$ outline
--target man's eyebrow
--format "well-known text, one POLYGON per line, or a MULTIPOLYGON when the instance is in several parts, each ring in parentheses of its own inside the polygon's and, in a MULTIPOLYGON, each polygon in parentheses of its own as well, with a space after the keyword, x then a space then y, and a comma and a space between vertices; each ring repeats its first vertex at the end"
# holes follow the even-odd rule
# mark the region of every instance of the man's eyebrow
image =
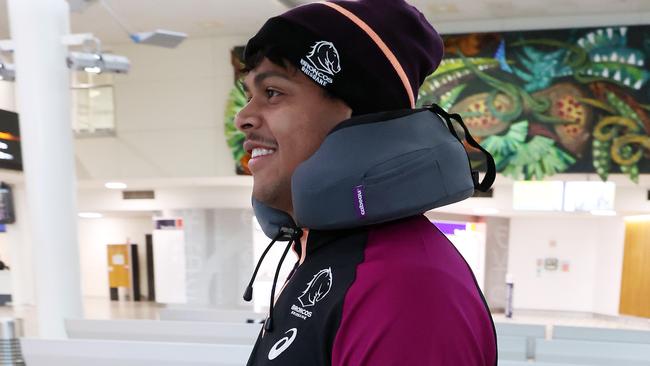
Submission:
MULTIPOLYGON (((284 74, 280 72, 274 71, 267 71, 269 72, 264 72, 256 75, 254 78, 253 82, 256 86, 257 85, 261 84, 264 80, 265 79, 272 77, 277 77, 282 78, 286 80, 290 80, 289 77, 284 74)), ((248 93, 250 90, 243 78, 241 82, 242 87, 244 91, 244 92, 248 93)))
POLYGON ((275 71, 267 71, 269 72, 264 72, 256 75, 254 79, 254 84, 258 85, 265 79, 271 77, 277 77, 289 80, 289 77, 288 77, 283 73, 275 71))

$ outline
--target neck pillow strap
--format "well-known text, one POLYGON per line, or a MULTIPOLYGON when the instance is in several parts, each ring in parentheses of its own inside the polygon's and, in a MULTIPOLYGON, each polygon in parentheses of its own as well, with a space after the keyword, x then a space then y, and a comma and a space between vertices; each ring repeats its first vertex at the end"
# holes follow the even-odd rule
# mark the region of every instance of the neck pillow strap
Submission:
POLYGON ((450 114, 437 104, 432 104, 428 109, 444 118, 451 133, 458 141, 462 143, 461 139, 456 132, 453 124, 452 119, 456 121, 463 129, 465 138, 469 145, 481 151, 485 155, 486 159, 487 171, 482 182, 479 183, 478 171, 471 169, 471 164, 470 166, 472 177, 476 189, 482 192, 486 192, 490 189, 494 182, 496 177, 496 168, 493 156, 485 149, 472 137, 461 116, 458 113, 450 114))

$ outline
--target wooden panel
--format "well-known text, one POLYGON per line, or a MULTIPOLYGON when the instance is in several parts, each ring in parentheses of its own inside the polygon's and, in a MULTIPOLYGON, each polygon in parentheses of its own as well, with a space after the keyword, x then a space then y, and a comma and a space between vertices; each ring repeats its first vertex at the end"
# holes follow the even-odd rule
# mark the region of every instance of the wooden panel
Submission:
POLYGON ((650 221, 626 221, 625 244, 620 303, 620 314, 630 315, 650 318, 650 221))
POLYGON ((131 286, 130 281, 130 272, 129 261, 130 255, 129 250, 129 246, 125 244, 121 244, 119 245, 107 245, 109 278, 109 287, 114 288, 121 287, 125 287, 129 288, 131 286))

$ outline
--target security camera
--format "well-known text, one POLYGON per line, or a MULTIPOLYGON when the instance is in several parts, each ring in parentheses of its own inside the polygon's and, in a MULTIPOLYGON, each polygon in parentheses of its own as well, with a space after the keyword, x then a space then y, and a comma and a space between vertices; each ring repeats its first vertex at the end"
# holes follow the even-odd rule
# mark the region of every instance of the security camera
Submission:
POLYGON ((130 63, 127 57, 112 54, 98 53, 74 52, 70 52, 67 60, 67 64, 70 69, 95 73, 107 72, 110 73, 127 73, 130 67, 130 63))
POLYGON ((1 63, 0 61, 0 80, 11 81, 15 81, 15 67, 13 64, 1 63))

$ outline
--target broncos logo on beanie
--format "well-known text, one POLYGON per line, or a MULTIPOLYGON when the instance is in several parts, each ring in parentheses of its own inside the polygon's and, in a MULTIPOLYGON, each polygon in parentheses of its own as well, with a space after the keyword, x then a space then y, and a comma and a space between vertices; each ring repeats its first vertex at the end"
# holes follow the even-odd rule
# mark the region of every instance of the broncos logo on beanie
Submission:
POLYGON ((312 47, 310 53, 306 56, 308 60, 317 70, 333 75, 341 71, 339 54, 332 42, 322 41, 317 41, 312 47))

